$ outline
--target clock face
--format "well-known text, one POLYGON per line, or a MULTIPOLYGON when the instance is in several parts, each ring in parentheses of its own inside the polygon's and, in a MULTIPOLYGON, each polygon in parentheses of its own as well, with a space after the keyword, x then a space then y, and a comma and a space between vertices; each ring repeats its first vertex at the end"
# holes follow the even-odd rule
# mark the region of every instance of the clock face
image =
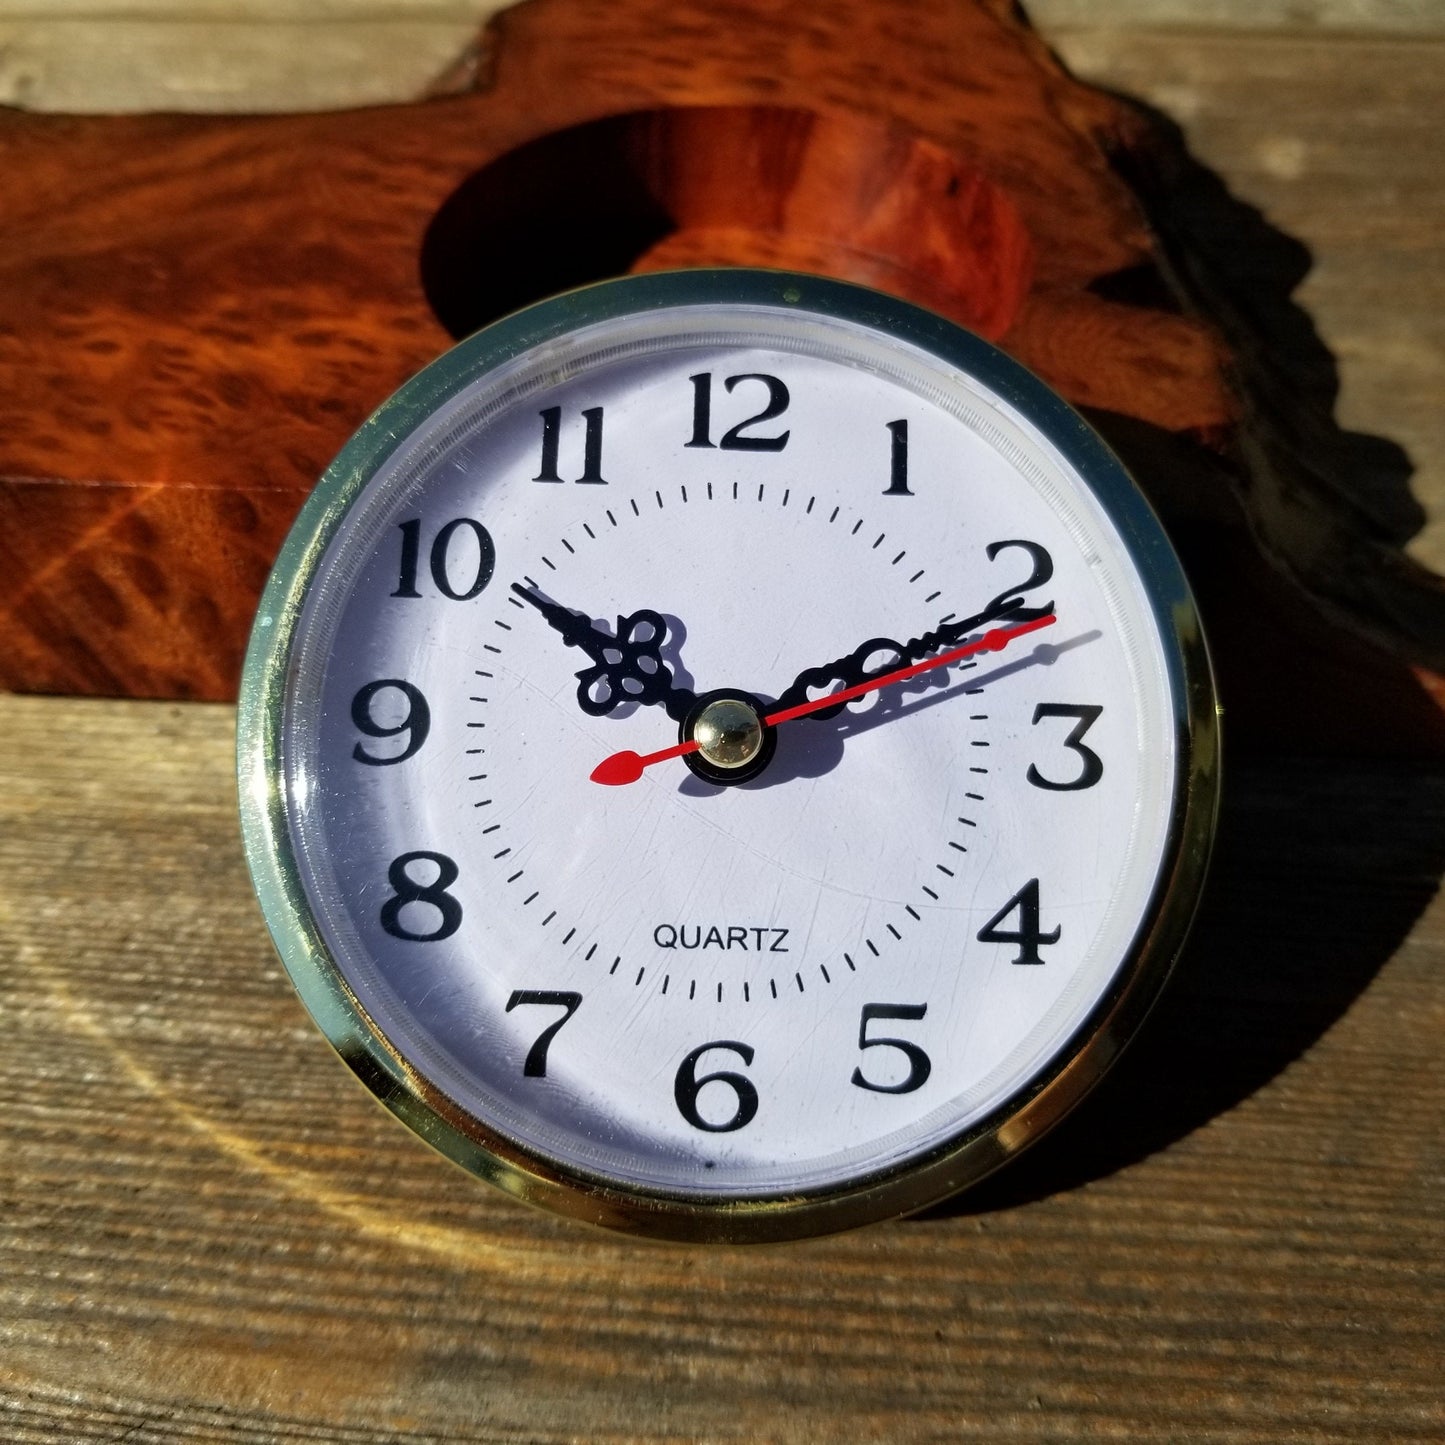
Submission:
POLYGON ((288 968, 332 1041, 416 1128, 464 1163, 530 1196, 600 1221, 698 1237, 796 1234, 920 1206, 994 1165, 1077 1098, 1154 995, 1191 913, 1212 814, 1213 701, 1188 595, 1156 523, 1108 453, 1063 405, 988 346, 908 306, 813 278, 731 272, 636 278, 544 304, 462 345, 389 402, 337 461, 291 538, 257 620, 241 718, 243 804, 257 885, 288 968))

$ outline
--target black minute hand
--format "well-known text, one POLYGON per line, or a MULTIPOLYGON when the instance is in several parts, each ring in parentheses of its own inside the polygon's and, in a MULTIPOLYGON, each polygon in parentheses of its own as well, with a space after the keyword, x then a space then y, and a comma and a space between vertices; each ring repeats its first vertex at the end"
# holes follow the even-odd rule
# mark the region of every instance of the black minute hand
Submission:
MULTIPOLYGON (((941 622, 937 628, 905 643, 882 637, 868 640, 842 659, 802 671, 776 701, 777 710, 784 710, 808 702, 810 690, 820 692, 841 683, 841 690, 857 686, 872 678, 904 669, 943 648, 959 644, 970 634, 994 622, 1025 623, 1053 613, 1052 602, 1038 607, 1025 606, 1016 588, 995 598, 979 614, 963 619, 941 622), (869 658, 884 653, 884 662, 869 671, 865 666, 869 658)), ((816 710, 809 715, 821 721, 833 717, 847 704, 842 702, 816 710)))
POLYGON ((618 615, 616 635, 609 635, 583 614, 557 604, 536 591, 513 583, 510 590, 537 609, 569 646, 579 647, 594 664, 578 673, 577 701, 582 710, 592 716, 604 716, 628 701, 646 705, 661 704, 670 717, 681 723, 697 700, 693 691, 678 686, 660 651, 669 629, 666 620, 653 609, 641 609, 626 616, 618 615))

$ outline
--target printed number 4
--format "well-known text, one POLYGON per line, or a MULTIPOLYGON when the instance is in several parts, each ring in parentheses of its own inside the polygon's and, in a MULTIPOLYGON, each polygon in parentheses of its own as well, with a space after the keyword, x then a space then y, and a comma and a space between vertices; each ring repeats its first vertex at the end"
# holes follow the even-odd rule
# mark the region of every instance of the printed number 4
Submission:
POLYGON ((1004 907, 987 922, 977 935, 978 941, 1017 944, 1020 952, 1010 962, 1020 965, 1042 965, 1045 961, 1039 954, 1039 946, 1057 943, 1061 936, 1061 925, 1046 933, 1040 929, 1039 879, 1030 880, 1004 907), (1019 925, 1016 931, 1001 930, 998 926, 1016 910, 1019 917, 1019 925))

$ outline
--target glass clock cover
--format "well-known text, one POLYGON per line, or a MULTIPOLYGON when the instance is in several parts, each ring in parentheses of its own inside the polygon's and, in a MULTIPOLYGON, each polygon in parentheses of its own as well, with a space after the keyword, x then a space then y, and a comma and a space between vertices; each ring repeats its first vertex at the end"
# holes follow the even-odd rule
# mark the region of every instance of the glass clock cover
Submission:
POLYGON ((410 1124, 459 1162, 525 1196, 598 1222, 682 1237, 771 1238, 837 1227, 920 1207, 982 1175, 1061 1115, 1095 1079, 1155 996, 1193 912, 1213 817, 1216 737, 1208 666, 1186 585, 1158 524, 1112 455, 1066 406, 1001 353, 934 316, 861 289, 804 277, 733 270, 630 278, 546 302, 474 336, 409 383, 365 425, 330 469, 297 523, 262 602, 246 670, 239 735, 243 810, 253 872, 273 935, 302 996, 336 1047, 410 1124))

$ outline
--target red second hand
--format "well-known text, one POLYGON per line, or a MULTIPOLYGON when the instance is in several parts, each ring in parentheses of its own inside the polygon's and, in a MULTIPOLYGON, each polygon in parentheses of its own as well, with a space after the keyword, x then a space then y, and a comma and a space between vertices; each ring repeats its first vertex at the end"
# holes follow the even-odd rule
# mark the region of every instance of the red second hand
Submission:
MULTIPOLYGON (((991 629, 976 640, 921 662, 872 678, 853 686, 765 716, 762 720, 764 726, 774 727, 831 706, 849 701, 873 691, 978 653, 1001 650, 1017 638, 1053 624, 1057 616, 1050 614, 1012 627, 991 629)), ((625 750, 609 756, 590 775, 591 780, 600 784, 618 786, 636 781, 647 767, 697 751, 700 745, 693 739, 647 755, 625 750)))

